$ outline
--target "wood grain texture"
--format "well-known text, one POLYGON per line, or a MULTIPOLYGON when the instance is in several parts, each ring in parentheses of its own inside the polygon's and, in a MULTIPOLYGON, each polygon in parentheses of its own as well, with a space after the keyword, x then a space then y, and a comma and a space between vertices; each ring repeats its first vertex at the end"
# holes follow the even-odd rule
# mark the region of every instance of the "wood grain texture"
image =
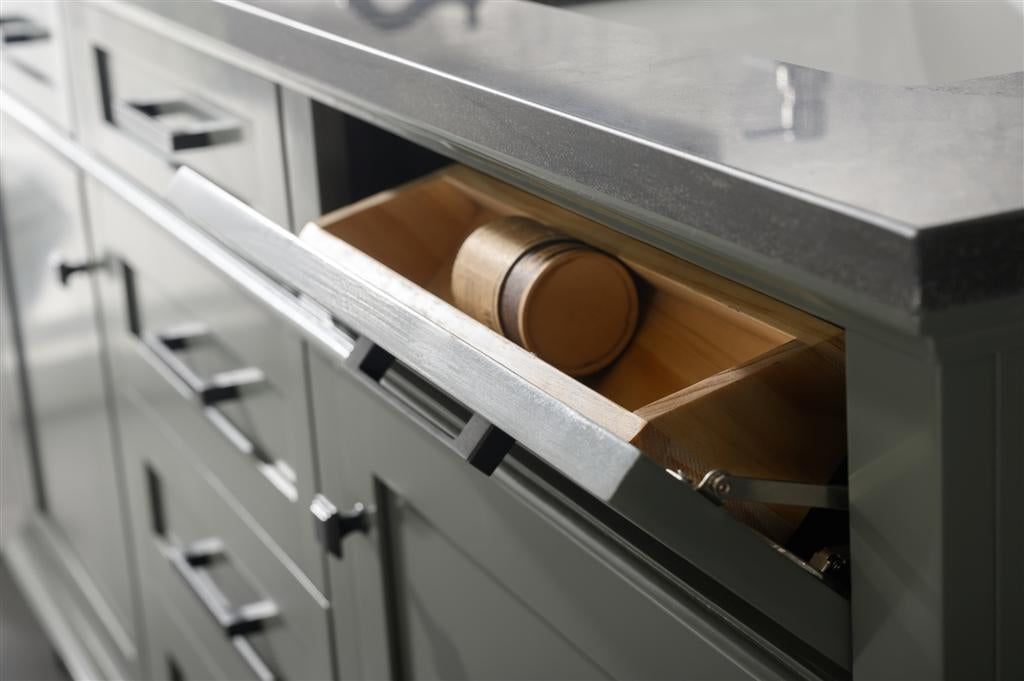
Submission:
POLYGON ((446 171, 441 171, 425 178, 367 198, 323 216, 315 224, 420 286, 451 303, 450 276, 451 268, 460 245, 477 226, 499 217, 498 213, 467 196, 454 185, 443 180, 446 171))
MULTIPOLYGON (((735 474, 826 483, 845 456, 844 357, 841 329, 477 172, 456 166, 330 214, 304 229, 302 238, 321 253, 395 290, 396 297, 431 317, 455 335, 621 439, 631 442, 660 464, 696 476, 711 468, 723 468, 735 474), (616 362, 603 371, 577 382, 455 309, 450 282, 456 255, 469 234, 488 221, 511 215, 524 215, 621 259, 637 281, 641 311, 635 337, 616 362)), ((777 541, 784 542, 806 512, 802 509, 731 503, 728 510, 777 541)))
MULTIPOLYGON (((738 367, 720 373, 636 411, 648 425, 633 442, 667 468, 677 468, 698 479, 711 468, 720 468, 736 475, 824 484, 830 481, 846 454, 844 346, 841 336, 810 346, 795 340, 738 367)), ((778 541, 785 541, 805 514, 807 509, 746 504, 740 510, 764 532, 778 541)))

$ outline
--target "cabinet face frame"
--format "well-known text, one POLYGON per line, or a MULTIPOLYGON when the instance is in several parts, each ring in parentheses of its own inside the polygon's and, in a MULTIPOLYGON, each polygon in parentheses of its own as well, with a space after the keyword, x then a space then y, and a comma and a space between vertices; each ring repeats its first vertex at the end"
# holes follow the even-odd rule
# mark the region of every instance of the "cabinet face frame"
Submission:
MULTIPOLYGON (((532 450, 554 459, 553 464, 573 464, 572 459, 558 459, 582 447, 599 456, 591 467, 571 476, 584 491, 642 528, 686 563, 686 577, 711 599, 724 598, 728 615, 748 634, 783 657, 790 654, 813 665, 829 666, 820 653, 779 625, 779 618, 785 621, 793 593, 803 594, 799 599, 825 605, 819 612, 823 626, 812 626, 805 618, 787 624, 841 661, 849 652, 846 635, 848 604, 695 492, 676 485, 664 500, 695 521, 693 531, 682 531, 650 498, 651 484, 667 487, 668 476, 632 448, 562 408, 541 409, 541 422, 552 421, 551 428, 524 428, 523 414, 511 409, 508 398, 527 399, 526 393, 497 390, 486 398, 491 406, 474 404, 489 418, 501 417, 501 428, 508 428, 532 450), (784 589, 766 590, 761 587, 766 574, 788 586, 784 589), (740 576, 735 571, 744 566, 759 573, 758 581, 740 576), (700 574, 718 574, 719 583, 705 585, 700 574)), ((313 256, 282 228, 214 191, 200 182, 192 188, 201 193, 190 205, 187 220, 71 141, 49 133, 42 122, 32 130, 103 185, 135 207, 214 266, 252 292, 315 347, 342 358, 352 351, 351 342, 341 341, 320 312, 310 310, 252 268, 276 271, 275 277, 294 290, 308 291, 332 315, 361 324, 374 338, 393 347, 403 342, 394 329, 416 330, 454 354, 445 361, 468 362, 469 368, 501 384, 511 380, 480 357, 451 341, 444 341, 424 318, 401 311, 402 323, 393 325, 386 318, 366 311, 374 304, 399 314, 393 300, 365 282, 352 281, 346 272, 313 256), (207 210, 226 211, 211 223, 207 210), (223 248, 225 244, 246 258, 247 264, 223 248), (216 226, 217 242, 207 235, 216 226)), ((467 375, 452 372, 422 345, 403 349, 399 356, 460 400, 475 400, 478 385, 458 382, 467 375)), ((21 113, 16 104, 4 100, 4 106, 21 113)))

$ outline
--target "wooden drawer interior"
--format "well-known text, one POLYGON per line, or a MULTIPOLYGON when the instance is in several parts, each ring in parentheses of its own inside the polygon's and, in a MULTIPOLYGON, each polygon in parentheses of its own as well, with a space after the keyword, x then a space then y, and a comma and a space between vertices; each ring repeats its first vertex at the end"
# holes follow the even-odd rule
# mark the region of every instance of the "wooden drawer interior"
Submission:
MULTIPOLYGON (((553 369, 508 341, 452 309, 449 330, 585 416, 633 444, 664 467, 696 480, 710 469, 723 469, 732 474, 821 484, 830 482, 845 460, 844 343, 841 329, 564 209, 464 167, 452 166, 418 181, 376 195, 333 212, 306 226, 300 236, 315 249, 347 267, 376 266, 351 255, 354 248, 445 302, 453 305, 450 281, 453 261, 463 241, 475 228, 499 216, 524 214, 618 257, 632 271, 640 293, 641 307, 638 331, 619 359, 598 374, 577 380, 553 369)), ((807 513, 804 508, 729 502, 730 511, 778 542, 787 542, 807 513)))

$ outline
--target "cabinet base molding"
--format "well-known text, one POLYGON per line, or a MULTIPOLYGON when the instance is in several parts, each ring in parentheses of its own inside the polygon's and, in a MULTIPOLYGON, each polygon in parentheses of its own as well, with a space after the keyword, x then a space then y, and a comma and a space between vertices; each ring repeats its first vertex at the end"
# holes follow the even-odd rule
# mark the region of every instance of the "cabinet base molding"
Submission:
POLYGON ((114 642, 113 638, 123 632, 112 633, 92 601, 98 596, 87 593, 92 587, 86 574, 73 555, 60 533, 44 515, 37 514, 32 516, 6 546, 3 557, 14 579, 39 621, 56 653, 74 680, 79 681, 102 679, 125 679, 138 677, 119 661, 125 654, 118 648, 125 645, 131 648, 131 656, 136 658, 134 646, 130 641, 114 642))

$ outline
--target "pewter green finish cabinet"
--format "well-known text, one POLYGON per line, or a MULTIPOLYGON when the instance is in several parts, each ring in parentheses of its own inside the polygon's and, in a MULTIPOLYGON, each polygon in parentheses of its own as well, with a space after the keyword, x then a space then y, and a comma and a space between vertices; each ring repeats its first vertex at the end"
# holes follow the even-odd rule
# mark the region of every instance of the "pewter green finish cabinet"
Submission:
POLYGON ((349 678, 471 679, 618 678, 713 679, 790 678, 797 673, 775 661, 702 606, 658 581, 597 528, 556 498, 517 459, 531 456, 522 451, 511 453, 492 478, 482 474, 453 452, 449 424, 468 418, 458 404, 418 380, 410 369, 397 363, 377 383, 312 352, 311 367, 314 415, 325 496, 344 513, 361 503, 369 510, 368 532, 352 532, 341 540, 341 556, 329 556, 335 629, 342 676, 349 678))
POLYGON ((538 3, 500 1, 464 8, 436 7, 388 18, 366 12, 368 3, 6 3, 1 91, 4 294, 18 303, 3 310, 3 521, 5 555, 75 678, 256 679, 883 679, 1024 678, 1024 532, 1024 322, 1019 73, 931 87, 868 83, 829 73, 807 100, 802 69, 717 53, 692 57, 538 3), (434 300, 390 272, 350 267, 295 240, 303 221, 450 160, 462 162, 845 330, 850 587, 834 589, 818 570, 779 550, 608 430, 469 342, 487 329, 445 329, 434 300), (490 476, 467 464, 461 438, 482 422, 516 443, 490 476), (805 129, 750 128, 748 118, 776 121, 780 106, 821 118, 805 129), (396 356, 370 372, 361 353, 385 349, 396 356), (554 69, 579 53, 587 64, 554 69))

